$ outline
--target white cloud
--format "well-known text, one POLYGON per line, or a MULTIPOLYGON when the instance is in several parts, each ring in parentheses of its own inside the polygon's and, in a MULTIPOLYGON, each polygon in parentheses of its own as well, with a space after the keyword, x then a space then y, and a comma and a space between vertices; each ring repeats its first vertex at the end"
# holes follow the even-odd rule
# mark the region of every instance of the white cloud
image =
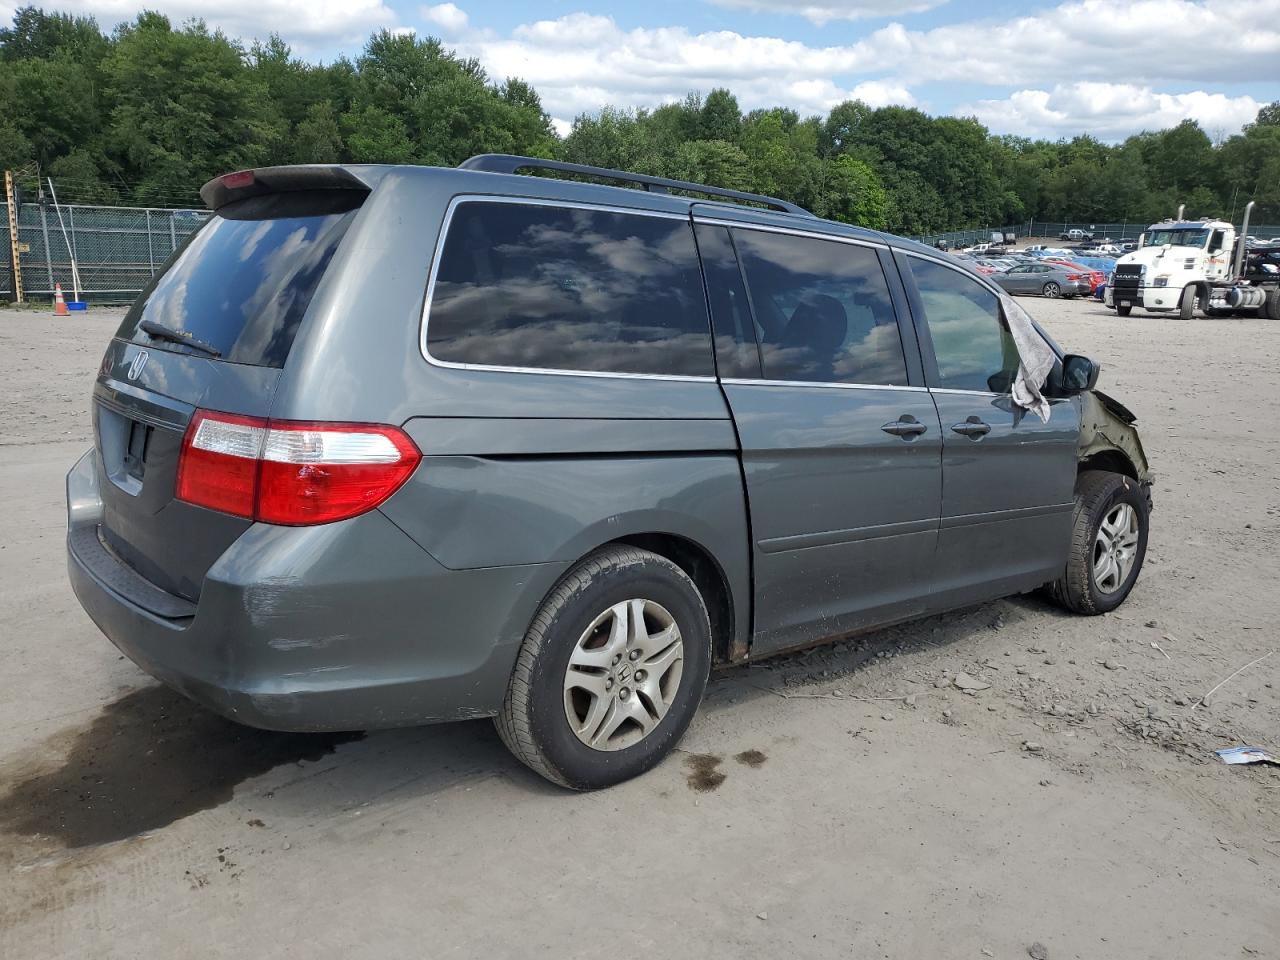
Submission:
POLYGON ((849 51, 838 47, 818 48, 774 37, 747 37, 728 30, 694 34, 682 27, 623 30, 609 17, 578 13, 555 19, 520 25, 505 39, 479 35, 462 39, 458 48, 466 55, 478 57, 494 77, 518 76, 536 86, 550 115, 563 121, 608 104, 625 107, 650 107, 679 99, 692 90, 706 92, 719 85, 731 88, 745 109, 785 104, 803 113, 821 113, 843 100, 860 97, 878 106, 890 103, 914 104, 910 91, 899 82, 876 79, 850 86, 841 85, 832 77, 850 71, 849 51))
POLYGON ((896 16, 918 13, 940 6, 948 0, 827 0, 823 2, 795 3, 790 0, 711 0, 714 4, 725 7, 746 9, 756 11, 799 15, 819 25, 823 25, 834 20, 850 20, 896 16))
POLYGON ((1151 88, 1127 84, 1081 82, 1056 86, 1052 90, 1024 89, 998 100, 984 100, 957 108, 957 113, 976 116, 994 132, 1051 138, 1086 133, 1104 140, 1120 139, 1138 131, 1166 129, 1188 118, 1197 121, 1210 136, 1232 134, 1255 117, 1262 104, 1248 94, 1234 97, 1202 91, 1175 94, 1155 92, 1151 88))
POLYGON ((142 9, 153 9, 166 15, 177 25, 190 18, 202 18, 212 27, 220 28, 230 36, 250 41, 255 38, 262 39, 275 32, 300 51, 337 45, 360 46, 372 30, 393 25, 397 19, 395 13, 381 0, 224 0, 215 6, 199 0, 95 0, 63 0, 56 5, 60 12, 95 16, 104 29, 121 22, 133 20, 142 9))
MULTIPOLYGON (((849 44, 820 46, 768 36, 748 36, 728 30, 695 33, 681 26, 624 30, 610 17, 581 13, 520 25, 504 37, 472 31, 457 38, 462 53, 479 58, 494 77, 519 76, 535 85, 551 115, 562 122, 607 104, 625 107, 652 106, 721 85, 733 89, 745 109, 783 104, 805 113, 824 111, 845 98, 858 97, 873 105, 916 105, 915 84, 961 82, 1007 89, 1027 88, 1003 105, 986 101, 964 108, 1008 129, 1065 131, 1102 130, 1101 136, 1120 137, 1171 117, 1202 116, 1209 130, 1235 131, 1251 99, 1217 94, 1157 94, 1160 87, 1275 81, 1280 60, 1280 1, 1192 0, 1073 0, 1019 19, 975 20, 916 32, 894 22, 849 44), (1115 99, 1131 95, 1126 85, 1146 94, 1126 106, 1115 99), (1046 90, 1065 77, 1094 84, 1071 84, 1046 90)), ((825 0, 826 6, 850 10, 861 5, 825 0)))
POLYGON ((428 22, 439 28, 447 36, 453 36, 467 29, 469 19, 467 13, 451 2, 447 2, 436 5, 421 8, 421 15, 428 22))
POLYGON ((1149 82, 1173 81, 1214 82, 1275 80, 1280 59, 1280 0, 1204 0, 1140 0, 1123 4, 1109 0, 1075 0, 1035 14, 1008 20, 975 20, 922 31, 909 31, 897 22, 874 32, 849 48, 850 57, 864 68, 889 71, 908 80, 955 80, 994 84, 1039 84, 1064 77, 1149 82))

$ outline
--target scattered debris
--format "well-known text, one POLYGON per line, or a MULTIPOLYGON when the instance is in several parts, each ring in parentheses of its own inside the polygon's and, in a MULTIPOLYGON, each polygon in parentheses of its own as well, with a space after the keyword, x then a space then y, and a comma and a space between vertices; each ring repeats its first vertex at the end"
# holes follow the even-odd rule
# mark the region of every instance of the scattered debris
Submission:
POLYGON ((1041 753, 1043 750, 1043 745, 1035 741, 1025 740, 1022 744, 1022 749, 1029 753, 1041 753))
POLYGON ((761 911, 756 915, 759 920, 766 921, 768 920, 768 915, 766 911, 761 911))
POLYGON ((1048 952, 1046 947, 1038 941, 1027 948, 1027 953, 1034 960, 1048 960, 1048 952))
POLYGON ((1264 763, 1280 765, 1280 760, 1262 748, 1254 746, 1239 746, 1214 751, 1224 763, 1233 765, 1238 764, 1264 763))
POLYGON ((955 687, 963 691, 979 691, 991 688, 991 683, 976 678, 964 672, 960 672, 955 675, 952 682, 955 687))
POLYGON ((1253 666, 1261 662, 1274 654, 1277 651, 1274 649, 1246 664, 1218 683, 1205 694, 1192 706, 1192 710, 1201 705, 1208 705, 1210 697, 1221 687, 1236 676, 1253 666))
POLYGON ((1109 659, 1103 662, 1104 668, 1108 670, 1116 670, 1121 668, 1121 664, 1116 661, 1109 659))

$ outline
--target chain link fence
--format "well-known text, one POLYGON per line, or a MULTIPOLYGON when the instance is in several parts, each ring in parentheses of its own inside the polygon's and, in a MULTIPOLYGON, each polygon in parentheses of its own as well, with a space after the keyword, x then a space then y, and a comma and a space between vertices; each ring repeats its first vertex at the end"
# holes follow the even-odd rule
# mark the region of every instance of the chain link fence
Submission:
MULTIPOLYGON (((18 239, 25 300, 50 302, 55 284, 60 284, 68 301, 76 294, 71 263, 74 256, 78 269, 81 300, 99 304, 132 302, 176 247, 209 217, 208 210, 120 207, 69 204, 56 207, 29 201, 18 209, 18 239)), ((942 241, 954 248, 991 240, 993 233, 1013 234, 1018 237, 1057 240, 1074 228, 1086 231, 1097 239, 1134 240, 1150 225, 1144 222, 1089 223, 1085 222, 1032 221, 1019 225, 976 228, 918 236, 917 240, 933 246, 942 241)), ((0 205, 0 298, 12 298, 7 204, 0 205)), ((1264 240, 1280 239, 1280 225, 1250 224, 1249 233, 1264 240)))
MULTIPOLYGON (((73 257, 79 272, 79 298, 90 303, 129 303, 137 296, 178 245, 208 218, 208 211, 96 206, 72 204, 58 206, 27 201, 19 206, 17 236, 25 301, 51 301, 55 284, 60 284, 67 300, 73 299, 76 284, 72 269, 73 257)), ((0 298, 12 298, 11 251, 7 203, 0 203, 0 298)))

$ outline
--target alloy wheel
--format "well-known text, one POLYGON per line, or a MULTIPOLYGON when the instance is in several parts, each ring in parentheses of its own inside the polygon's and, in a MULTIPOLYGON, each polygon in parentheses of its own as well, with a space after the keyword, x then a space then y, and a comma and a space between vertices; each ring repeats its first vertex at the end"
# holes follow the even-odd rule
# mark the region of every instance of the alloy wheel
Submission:
POLYGON ((1100 593, 1111 594, 1120 589, 1126 581, 1136 561, 1140 531, 1137 511, 1130 504, 1121 502, 1115 505, 1106 515, 1099 526, 1094 545, 1092 570, 1095 586, 1100 593))

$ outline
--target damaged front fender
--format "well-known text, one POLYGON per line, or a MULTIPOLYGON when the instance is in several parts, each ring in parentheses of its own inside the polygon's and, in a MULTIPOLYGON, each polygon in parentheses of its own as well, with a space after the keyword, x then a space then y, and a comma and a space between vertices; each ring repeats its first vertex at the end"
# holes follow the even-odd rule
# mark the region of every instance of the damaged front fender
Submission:
POLYGON ((1079 436, 1078 457, 1081 462, 1120 455, 1131 465, 1138 481, 1148 488, 1153 476, 1137 430, 1133 427, 1136 417, 1122 404, 1100 391, 1094 390, 1081 393, 1081 423, 1079 436))

